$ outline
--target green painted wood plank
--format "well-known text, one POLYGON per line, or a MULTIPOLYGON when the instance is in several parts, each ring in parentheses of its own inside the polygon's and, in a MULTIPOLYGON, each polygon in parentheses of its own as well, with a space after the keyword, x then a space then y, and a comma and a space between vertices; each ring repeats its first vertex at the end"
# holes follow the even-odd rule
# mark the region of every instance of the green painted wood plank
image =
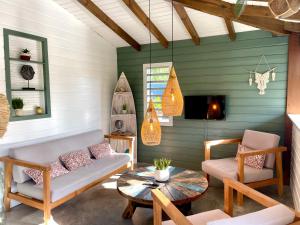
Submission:
MULTIPOLYGON (((228 41, 227 35, 203 38, 200 46, 196 46, 188 40, 174 42, 174 57, 177 75, 184 95, 194 95, 223 94, 227 96, 227 116, 225 121, 185 120, 183 116, 174 118, 174 127, 162 127, 162 141, 160 146, 152 147, 143 145, 138 132, 138 153, 139 161, 150 162, 155 158, 164 156, 173 159, 173 164, 184 167, 201 169, 201 162, 204 158, 203 143, 205 139, 233 138, 242 136, 244 129, 252 129, 275 133, 284 137, 284 124, 286 97, 288 37, 273 37, 270 32, 255 31, 239 33, 235 42, 228 41), (256 86, 249 87, 248 82, 249 74, 248 70, 254 70, 261 54, 265 54, 271 66, 276 68, 277 78, 276 82, 270 82, 264 96, 259 96, 256 86)), ((138 128, 140 133, 144 113, 143 96, 143 63, 149 63, 149 45, 142 45, 142 52, 137 52, 128 47, 117 49, 118 61, 118 72, 124 71, 131 86, 135 100, 137 112, 138 128)), ((159 44, 153 44, 152 62, 170 62, 171 50, 162 48, 159 44)), ((222 157, 235 154, 236 146, 224 147, 224 151, 215 151, 214 157, 222 157)), ((258 71, 263 72, 267 67, 262 65, 258 71)))

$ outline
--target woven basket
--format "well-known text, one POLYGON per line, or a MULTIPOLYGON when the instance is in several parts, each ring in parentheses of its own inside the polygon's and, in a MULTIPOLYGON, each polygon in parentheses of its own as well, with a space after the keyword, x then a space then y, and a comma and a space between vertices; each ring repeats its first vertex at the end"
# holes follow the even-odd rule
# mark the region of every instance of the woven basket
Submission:
POLYGON ((270 10, 277 19, 286 19, 291 16, 297 13, 299 10, 300 5, 300 1, 298 0, 269 0, 269 6, 270 10))
POLYGON ((5 134, 8 123, 9 122, 10 112, 9 105, 6 96, 2 94, 0 94, 0 137, 3 137, 4 133, 5 134))
POLYGON ((181 116, 183 109, 183 105, 184 103, 183 98, 177 77, 176 75, 175 68, 172 66, 169 77, 168 82, 163 94, 162 99, 162 110, 164 115, 167 116, 181 116))
POLYGON ((141 132, 141 136, 143 144, 146 145, 152 146, 159 145, 161 141, 161 130, 160 123, 157 116, 152 100, 150 100, 149 104, 144 120, 142 124, 141 132))

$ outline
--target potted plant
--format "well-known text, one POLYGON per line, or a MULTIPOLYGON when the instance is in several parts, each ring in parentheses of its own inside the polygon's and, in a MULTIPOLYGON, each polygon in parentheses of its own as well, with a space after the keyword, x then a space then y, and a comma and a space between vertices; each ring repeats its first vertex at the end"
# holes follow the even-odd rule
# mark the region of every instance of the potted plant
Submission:
POLYGON ((160 158, 162 159, 154 159, 154 165, 156 170, 155 173, 154 178, 155 176, 156 181, 160 182, 164 182, 169 180, 170 175, 169 171, 169 167, 171 163, 171 160, 164 158, 160 158))
POLYGON ((25 60, 29 61, 31 57, 30 49, 29 51, 26 47, 25 49, 22 49, 20 54, 20 58, 21 60, 25 60))
POLYGON ((127 113, 127 105, 125 104, 123 104, 122 109, 122 113, 125 114, 127 113))
POLYGON ((21 116, 23 115, 23 111, 22 110, 24 105, 23 100, 24 99, 18 98, 13 98, 12 101, 12 106, 15 111, 15 115, 17 116, 21 116))

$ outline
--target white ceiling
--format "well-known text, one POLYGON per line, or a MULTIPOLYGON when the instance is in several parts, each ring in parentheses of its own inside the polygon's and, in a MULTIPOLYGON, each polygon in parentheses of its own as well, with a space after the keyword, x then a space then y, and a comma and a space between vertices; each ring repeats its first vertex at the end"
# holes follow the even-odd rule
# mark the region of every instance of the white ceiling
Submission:
MULTIPOLYGON (((94 0, 92 1, 140 44, 144 44, 149 43, 149 34, 147 29, 121 0, 94 0)), ((129 44, 122 39, 86 9, 76 0, 53 0, 78 19, 86 24, 115 47, 119 47, 128 46, 129 44)), ((224 20, 222 18, 203 13, 189 8, 185 8, 200 37, 212 36, 226 34, 228 33, 224 20)), ((171 19, 172 11, 171 3, 164 0, 151 0, 151 20, 168 40, 171 40, 171 19)), ((174 9, 174 40, 190 39, 190 36, 179 17, 174 9)), ((238 23, 234 22, 234 27, 236 32, 241 32, 255 30, 256 28, 238 23)), ((148 16, 148 0, 135 0, 148 16)), ((153 42, 158 42, 153 35, 152 37, 153 42)), ((227 0, 234 3, 236 0, 227 0)), ((255 4, 260 4, 256 2, 255 4)))

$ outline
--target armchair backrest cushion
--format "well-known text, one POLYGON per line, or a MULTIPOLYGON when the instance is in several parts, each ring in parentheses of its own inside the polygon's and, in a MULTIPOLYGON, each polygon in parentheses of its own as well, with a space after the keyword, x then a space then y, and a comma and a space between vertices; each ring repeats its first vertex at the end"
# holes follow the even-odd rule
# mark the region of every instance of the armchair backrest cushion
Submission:
POLYGON ((293 222, 295 218, 295 212, 289 209, 289 208, 282 204, 278 204, 278 205, 271 207, 252 213, 236 217, 225 219, 218 220, 207 223, 207 225, 261 225, 287 225, 293 222))
MULTIPOLYGON (((243 145, 256 150, 260 150, 278 147, 280 139, 280 136, 279 136, 275 134, 250 130, 245 130, 244 135, 242 141, 242 145, 243 145)), ((274 165, 275 159, 275 154, 267 154, 264 165, 264 167, 273 169, 274 165)))
MULTIPOLYGON (((63 138, 58 139, 36 144, 21 147, 10 149, 9 155, 13 158, 43 164, 50 163, 57 160, 59 156, 65 153, 76 150, 81 149, 85 149, 88 151, 87 147, 102 142, 104 138, 102 130, 96 130, 87 132, 63 138)), ((23 183, 31 178, 23 172, 26 168, 18 166, 14 166, 13 171, 13 178, 15 182, 19 183, 23 183)))

